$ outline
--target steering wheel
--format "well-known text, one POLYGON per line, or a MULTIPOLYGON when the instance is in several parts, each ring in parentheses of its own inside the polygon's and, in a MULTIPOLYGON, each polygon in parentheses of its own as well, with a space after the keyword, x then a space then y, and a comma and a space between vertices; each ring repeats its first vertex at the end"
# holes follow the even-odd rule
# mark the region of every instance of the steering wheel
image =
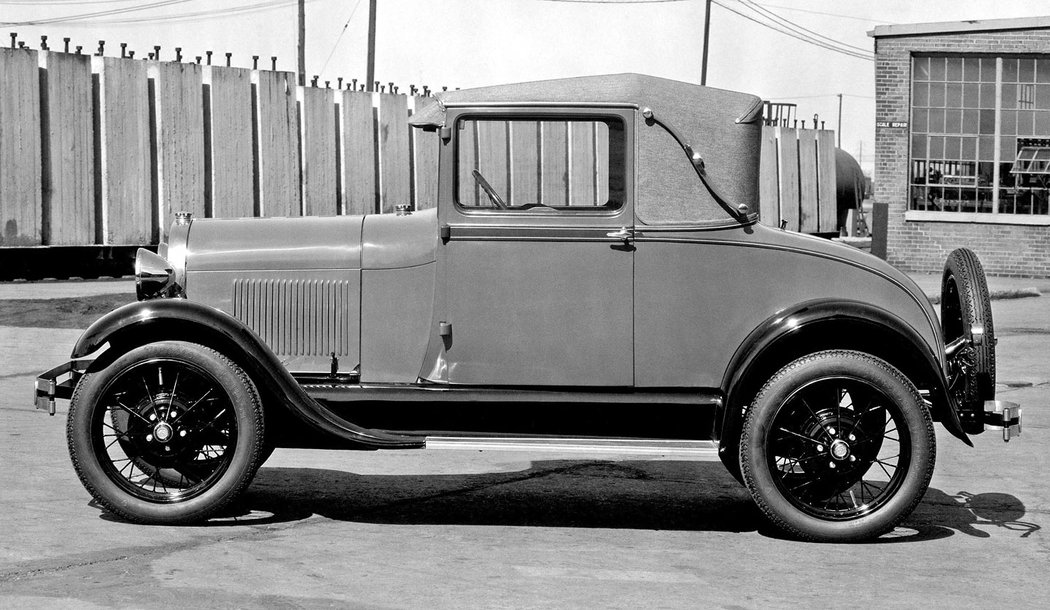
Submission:
POLYGON ((496 208, 503 209, 507 209, 507 205, 500 196, 492 187, 478 169, 474 169, 472 172, 473 177, 485 192, 492 203, 496 208))

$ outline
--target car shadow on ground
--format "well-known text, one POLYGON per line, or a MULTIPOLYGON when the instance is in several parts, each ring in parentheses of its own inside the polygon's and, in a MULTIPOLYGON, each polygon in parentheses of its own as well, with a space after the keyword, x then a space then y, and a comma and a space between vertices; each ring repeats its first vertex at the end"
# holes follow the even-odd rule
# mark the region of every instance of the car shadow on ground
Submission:
MULTIPOLYGON (((782 537, 763 518, 744 487, 734 480, 719 463, 683 461, 628 461, 556 460, 533 462, 527 470, 478 474, 363 475, 344 471, 312 468, 262 468, 242 499, 221 516, 211 521, 213 525, 288 523, 317 515, 335 520, 385 524, 603 528, 733 532, 757 532, 768 537, 782 537)), ((946 538, 958 533, 985 539, 997 528, 1026 538, 1041 526, 1023 521, 1027 511, 1020 499, 1006 493, 948 493, 931 487, 915 511, 895 530, 872 543, 920 542, 946 538)))

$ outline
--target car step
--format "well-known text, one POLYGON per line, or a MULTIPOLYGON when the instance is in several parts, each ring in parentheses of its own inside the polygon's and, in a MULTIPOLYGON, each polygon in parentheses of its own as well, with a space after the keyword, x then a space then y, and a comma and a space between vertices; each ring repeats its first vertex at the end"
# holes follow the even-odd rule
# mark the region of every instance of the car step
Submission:
POLYGON ((561 438, 427 436, 426 441, 426 449, 444 450, 522 451, 527 452, 566 453, 609 453, 639 455, 664 455, 687 456, 694 459, 717 460, 717 442, 701 440, 627 439, 561 438))

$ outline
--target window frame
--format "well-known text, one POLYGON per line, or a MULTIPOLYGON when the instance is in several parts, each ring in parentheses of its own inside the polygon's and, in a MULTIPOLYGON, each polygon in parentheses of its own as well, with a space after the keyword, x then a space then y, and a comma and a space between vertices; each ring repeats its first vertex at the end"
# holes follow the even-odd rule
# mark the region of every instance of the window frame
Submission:
MULTIPOLYGON (((539 105, 476 107, 457 108, 450 125, 453 138, 451 149, 452 164, 451 196, 453 207, 457 213, 466 216, 487 216, 525 218, 537 217, 560 218, 583 217, 612 217, 619 216, 632 207, 629 204, 633 197, 633 182, 631 178, 633 151, 633 138, 629 132, 632 123, 624 113, 636 110, 635 105, 624 105, 574 107, 570 105, 545 106, 539 105), (467 121, 603 122, 611 125, 618 124, 620 128, 623 151, 621 163, 623 194, 616 206, 603 205, 581 206, 540 206, 529 208, 498 208, 494 206, 480 206, 466 205, 460 201, 461 174, 460 169, 460 148, 463 144, 461 125, 467 121)), ((610 177, 612 174, 612 149, 614 138, 609 137, 610 177)), ((611 202, 612 189, 608 187, 611 202)))

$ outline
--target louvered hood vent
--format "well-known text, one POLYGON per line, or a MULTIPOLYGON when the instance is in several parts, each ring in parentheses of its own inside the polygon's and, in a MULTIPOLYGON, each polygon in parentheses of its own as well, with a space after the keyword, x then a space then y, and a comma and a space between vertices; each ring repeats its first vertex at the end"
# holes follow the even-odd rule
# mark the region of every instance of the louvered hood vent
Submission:
POLYGON ((345 280, 280 280, 236 279, 233 286, 233 302, 234 316, 246 324, 279 356, 329 356, 334 352, 338 357, 350 354, 349 341, 358 337, 350 337, 350 282, 345 280))

